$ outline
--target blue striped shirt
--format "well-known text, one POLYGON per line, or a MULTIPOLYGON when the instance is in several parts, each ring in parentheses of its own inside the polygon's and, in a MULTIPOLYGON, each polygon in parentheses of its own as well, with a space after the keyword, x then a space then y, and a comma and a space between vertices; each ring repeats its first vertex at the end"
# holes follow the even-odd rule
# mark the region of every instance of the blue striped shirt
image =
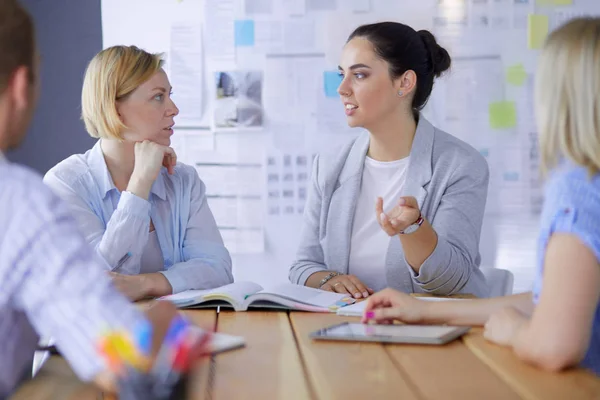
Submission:
MULTIPOLYGON (((538 262, 533 293, 535 303, 537 303, 542 289, 542 279, 545 251, 551 235, 557 232, 574 234, 592 251, 600 265, 600 173, 591 178, 586 169, 579 167, 566 166, 555 172, 549 181, 546 188, 545 201, 541 217, 541 227, 538 245, 538 262)), ((596 306, 590 344, 582 364, 600 376, 600 302, 596 306)))
POLYGON ((174 293, 190 289, 206 289, 218 287, 233 282, 231 258, 224 244, 206 199, 204 184, 193 167, 180 163, 176 165, 173 175, 169 175, 166 168, 162 169, 153 185, 148 201, 125 191, 121 193, 114 184, 105 162, 99 139, 94 147, 85 153, 71 156, 50 170, 43 181, 67 202, 86 239, 106 262, 108 268, 116 272, 133 275, 143 272, 142 257, 148 243, 150 220, 153 222, 164 261, 164 270, 160 271, 170 283, 174 293), (126 253, 132 256, 124 259, 126 253))
POLYGON ((81 379, 88 380, 106 368, 96 351, 97 339, 108 329, 120 329, 131 330, 144 316, 115 289, 105 271, 100 267, 95 255, 80 233, 66 206, 43 183, 40 176, 25 168, 8 162, 0 155, 0 398, 4 398, 27 372, 40 336, 54 338, 57 346, 81 379))

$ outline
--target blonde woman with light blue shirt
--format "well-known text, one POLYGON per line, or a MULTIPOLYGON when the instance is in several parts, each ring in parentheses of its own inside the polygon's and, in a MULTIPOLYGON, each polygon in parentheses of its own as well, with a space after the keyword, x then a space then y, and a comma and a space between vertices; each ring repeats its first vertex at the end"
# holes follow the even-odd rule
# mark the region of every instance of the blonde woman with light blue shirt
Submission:
POLYGON ((134 46, 115 46, 104 50, 93 58, 86 71, 82 93, 82 118, 89 134, 99 139, 92 149, 83 154, 73 155, 52 168, 45 176, 44 182, 69 204, 83 234, 103 260, 117 287, 132 300, 161 296, 190 289, 209 289, 233 282, 231 261, 206 200, 206 188, 193 167, 177 162, 170 140, 178 110, 171 97, 171 88, 160 55, 148 53, 134 46))

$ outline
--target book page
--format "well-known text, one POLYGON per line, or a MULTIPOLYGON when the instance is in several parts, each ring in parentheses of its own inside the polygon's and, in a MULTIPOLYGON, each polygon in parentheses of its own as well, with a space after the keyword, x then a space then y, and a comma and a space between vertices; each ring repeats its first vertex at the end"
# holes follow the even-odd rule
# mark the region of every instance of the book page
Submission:
MULTIPOLYGON (((358 302, 349 306, 341 308, 337 310, 337 314, 341 316, 362 316, 365 310, 367 302, 365 299, 364 301, 358 302)), ((443 301, 449 301, 466 300, 462 299, 443 297, 415 297, 416 299, 424 301, 432 301, 436 302, 443 301)))
POLYGON ((234 306, 242 303, 247 296, 262 290, 262 287, 256 283, 241 281, 219 287, 214 289, 202 290, 189 290, 175 294, 161 297, 161 300, 167 300, 173 302, 177 307, 189 306, 201 303, 208 300, 226 299, 230 301, 234 306))
MULTIPOLYGON (((263 296, 268 294, 292 300, 301 303, 318 307, 327 308, 337 305, 335 304, 343 299, 350 298, 349 295, 329 292, 313 288, 288 283, 284 283, 270 287, 256 294, 263 296)), ((249 297, 248 302, 252 302, 252 296, 249 297)))
POLYGON ((203 295, 211 290, 188 290, 182 292, 170 295, 160 297, 160 300, 167 300, 173 302, 177 306, 181 306, 194 304, 201 301, 203 295))
POLYGON ((208 300, 225 298, 230 299, 237 303, 239 305, 241 305, 247 297, 263 289, 261 286, 255 283, 247 281, 240 281, 211 290, 203 295, 203 300, 208 300))

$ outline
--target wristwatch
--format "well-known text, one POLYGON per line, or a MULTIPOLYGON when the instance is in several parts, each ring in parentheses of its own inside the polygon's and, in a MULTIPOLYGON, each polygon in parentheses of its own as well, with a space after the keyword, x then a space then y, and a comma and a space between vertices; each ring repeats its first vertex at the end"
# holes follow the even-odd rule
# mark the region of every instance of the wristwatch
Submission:
POLYGON ((321 287, 331 279, 336 276, 341 275, 341 274, 335 271, 333 271, 328 274, 321 280, 319 284, 319 288, 321 287))
POLYGON ((424 221, 424 219, 421 214, 420 214, 417 220, 412 224, 403 230, 398 233, 401 234, 409 234, 413 233, 421 226, 424 221))

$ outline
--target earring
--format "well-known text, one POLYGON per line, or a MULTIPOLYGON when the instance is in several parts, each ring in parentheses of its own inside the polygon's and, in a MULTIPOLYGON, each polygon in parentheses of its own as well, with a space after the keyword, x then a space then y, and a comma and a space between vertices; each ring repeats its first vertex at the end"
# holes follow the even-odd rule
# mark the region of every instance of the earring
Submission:
POLYGON ((398 91, 398 96, 401 97, 403 96, 403 91, 398 91))

